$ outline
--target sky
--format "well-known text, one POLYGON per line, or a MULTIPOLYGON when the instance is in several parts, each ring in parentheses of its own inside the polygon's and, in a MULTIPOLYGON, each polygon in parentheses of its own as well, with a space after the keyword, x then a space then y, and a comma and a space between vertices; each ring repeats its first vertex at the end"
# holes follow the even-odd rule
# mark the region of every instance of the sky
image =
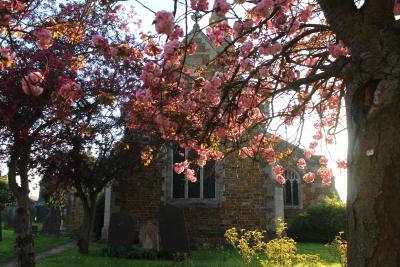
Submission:
MULTIPOLYGON (((346 159, 347 155, 347 131, 344 131, 336 136, 336 144, 333 145, 321 147, 315 152, 320 155, 325 155, 329 160, 328 168, 332 168, 335 178, 335 186, 342 200, 346 200, 347 184, 347 170, 339 170, 336 166, 336 160, 341 159, 346 159)), ((141 31, 145 32, 150 31, 154 32, 154 27, 153 23, 154 19, 154 15, 151 11, 156 12, 162 10, 173 11, 174 6, 173 4, 174 0, 128 0, 130 1, 121 2, 128 8, 133 5, 138 15, 141 18, 142 22, 140 29, 132 27, 132 30, 139 34, 141 31), (147 8, 143 7, 140 3, 143 3, 147 8)), ((308 147, 308 144, 313 141, 311 136, 314 135, 314 127, 312 126, 312 122, 308 122, 305 126, 303 131, 301 143, 303 146, 308 147)), ((39 191, 37 184, 40 178, 36 177, 33 180, 31 187, 31 195, 33 198, 37 198, 39 191)), ((208 24, 209 17, 205 16, 199 23, 202 28, 208 24)), ((178 5, 178 9, 177 16, 184 13, 184 8, 180 5, 178 5)), ((6 166, 0 166, 0 173, 6 174, 6 166)), ((297 129, 291 129, 289 128, 287 132, 288 137, 297 129)), ((188 23, 190 30, 193 24, 193 21, 189 19, 188 23)), ((282 137, 285 138, 285 133, 282 131, 282 137)), ((211 6, 214 0, 211 0, 211 6)))

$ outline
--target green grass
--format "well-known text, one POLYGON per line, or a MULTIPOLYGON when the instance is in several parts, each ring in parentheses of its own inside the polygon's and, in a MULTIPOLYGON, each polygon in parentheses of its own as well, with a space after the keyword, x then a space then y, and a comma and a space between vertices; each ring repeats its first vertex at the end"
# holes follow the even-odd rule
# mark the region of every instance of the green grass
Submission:
MULTIPOLYGON (((39 261, 37 265, 39 267, 70 267, 74 266, 87 267, 93 266, 98 267, 178 267, 183 267, 185 263, 175 264, 171 261, 151 260, 135 260, 112 258, 100 256, 100 252, 104 245, 100 244, 92 244, 89 255, 80 255, 76 249, 70 250, 60 254, 39 261)), ((192 265, 187 265, 185 266, 197 267, 240 267, 244 266, 240 256, 236 252, 231 249, 217 250, 219 249, 203 249, 192 252, 192 265)), ((298 253, 320 254, 321 258, 327 263, 325 266, 334 267, 340 267, 340 265, 330 256, 326 247, 322 244, 302 243, 298 243, 298 253)), ((259 267, 259 264, 255 264, 251 267, 259 267)))
MULTIPOLYGON (((3 239, 0 243, 0 262, 5 262, 11 260, 16 257, 15 238, 13 230, 3 229, 3 239)), ((40 234, 36 236, 35 235, 34 240, 35 252, 38 253, 58 246, 67 243, 71 241, 68 237, 56 237, 40 234)))
POLYGON ((320 255, 321 259, 323 260, 328 264, 332 264, 326 266, 340 266, 340 265, 336 259, 329 253, 329 251, 326 246, 322 244, 312 243, 297 243, 297 253, 300 254, 316 254, 320 255))

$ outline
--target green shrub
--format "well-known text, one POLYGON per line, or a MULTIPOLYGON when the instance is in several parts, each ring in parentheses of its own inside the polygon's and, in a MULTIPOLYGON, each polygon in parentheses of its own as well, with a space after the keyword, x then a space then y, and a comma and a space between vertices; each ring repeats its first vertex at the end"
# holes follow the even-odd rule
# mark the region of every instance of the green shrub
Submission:
POLYGON ((302 212, 297 215, 290 224, 288 230, 288 235, 297 241, 308 242, 315 242, 326 243, 332 241, 338 233, 345 230, 346 220, 346 210, 345 203, 341 202, 337 196, 332 197, 327 197, 320 202, 312 204, 302 212))
POLYGON ((286 267, 293 266, 296 262, 305 266, 316 267, 323 266, 324 262, 320 259, 319 255, 309 254, 296 254, 297 250, 295 240, 284 235, 284 233, 287 229, 287 224, 278 218, 276 230, 276 237, 266 242, 263 241, 265 232, 256 230, 252 231, 241 229, 240 232, 235 228, 228 229, 225 233, 225 237, 226 239, 242 257, 244 264, 243 266, 252 266, 258 262, 263 267, 286 267), (264 257, 260 257, 261 254, 265 254, 264 257))
POLYGON ((104 221, 104 216, 105 200, 105 196, 104 192, 103 192, 99 194, 96 201, 95 211, 95 215, 93 227, 93 239, 96 240, 100 240, 101 238, 101 232, 103 227, 104 221))
POLYGON ((331 243, 328 244, 329 252, 339 261, 341 266, 343 267, 347 267, 347 241, 343 238, 344 232, 340 232, 331 243))

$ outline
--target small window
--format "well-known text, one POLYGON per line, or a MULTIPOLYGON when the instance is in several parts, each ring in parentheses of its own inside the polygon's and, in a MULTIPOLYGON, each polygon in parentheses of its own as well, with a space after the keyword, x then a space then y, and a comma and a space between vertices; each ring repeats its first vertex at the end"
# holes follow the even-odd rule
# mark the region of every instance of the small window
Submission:
MULTIPOLYGON (((172 197, 175 199, 215 199, 216 194, 215 185, 215 161, 207 161, 206 165, 202 168, 195 164, 190 166, 196 173, 197 181, 193 183, 186 180, 183 173, 179 174, 172 170, 173 175, 172 188, 172 197)), ((188 160, 194 162, 197 157, 195 151, 188 151, 184 149, 174 145, 173 158, 173 163, 182 162, 185 160, 188 160)))
POLYGON ((300 203, 299 195, 300 183, 300 179, 298 175, 294 172, 286 170, 284 173, 284 176, 286 180, 286 182, 284 186, 284 202, 285 206, 292 207, 298 207, 300 203))

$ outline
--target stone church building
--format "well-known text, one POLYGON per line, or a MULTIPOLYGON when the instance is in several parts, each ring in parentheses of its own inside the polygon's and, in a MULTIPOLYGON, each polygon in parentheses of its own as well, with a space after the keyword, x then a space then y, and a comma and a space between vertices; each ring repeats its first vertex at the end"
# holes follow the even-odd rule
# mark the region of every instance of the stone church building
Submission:
MULTIPOLYGON (((294 150, 293 157, 287 160, 284 165, 287 182, 284 186, 277 183, 270 166, 265 163, 230 155, 220 161, 207 163, 203 169, 199 169, 198 181, 194 183, 189 182, 173 171, 173 163, 183 161, 191 154, 173 145, 163 149, 155 160, 148 167, 142 166, 129 177, 117 179, 105 189, 105 202, 104 225, 102 233, 103 239, 107 238, 112 213, 123 211, 130 214, 138 223, 138 228, 150 221, 157 224, 157 215, 160 208, 169 203, 182 209, 187 227, 190 242, 196 244, 222 242, 224 231, 232 226, 248 229, 263 229, 273 231, 277 218, 284 218, 288 220, 295 214, 301 211, 311 203, 334 191, 333 186, 323 186, 318 178, 313 184, 305 184, 302 180, 303 172, 296 167, 297 159, 302 157, 303 151, 295 146, 288 144, 294 150)), ((201 31, 196 23, 189 36, 193 38, 197 45, 196 53, 187 58, 187 64, 197 67, 206 63, 218 53, 206 35, 201 31)), ((316 171, 319 167, 319 157, 315 156, 307 161, 308 171, 316 171)), ((140 142, 146 144, 145 138, 139 136, 140 142)))

